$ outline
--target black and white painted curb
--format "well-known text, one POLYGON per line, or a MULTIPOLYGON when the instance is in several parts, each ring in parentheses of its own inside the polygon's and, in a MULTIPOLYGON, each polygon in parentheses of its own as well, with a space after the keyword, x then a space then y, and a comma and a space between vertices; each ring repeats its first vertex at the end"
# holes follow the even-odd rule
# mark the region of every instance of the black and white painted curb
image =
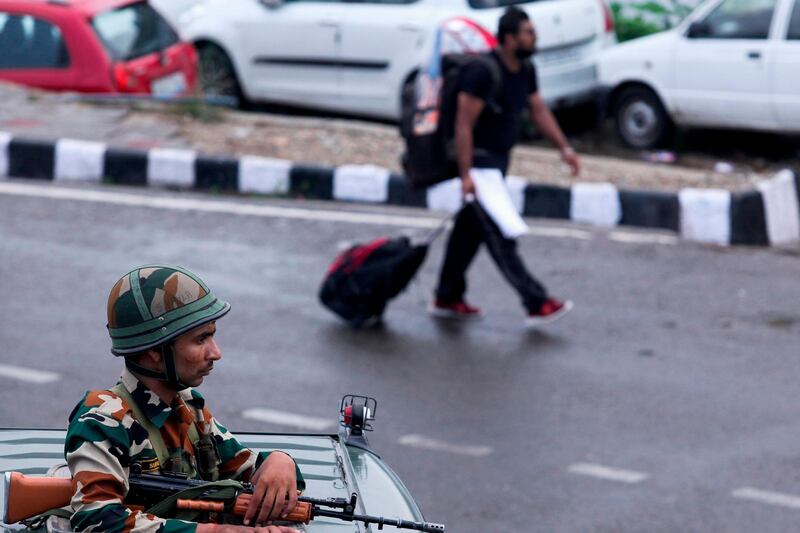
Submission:
MULTIPOLYGON (((103 143, 65 139, 47 141, 19 138, 0 131, 0 176, 53 180, 61 182, 79 181, 259 194, 420 207, 436 210, 456 210, 461 204, 459 180, 451 180, 426 190, 413 189, 404 177, 383 168, 366 165, 348 165, 335 168, 296 164, 285 160, 247 156, 236 158, 203 155, 191 150, 155 149, 144 151, 111 148, 103 143)), ((759 184, 753 191, 737 192, 714 189, 683 189, 677 193, 621 190, 609 183, 575 183, 569 188, 529 183, 521 177, 509 176, 507 182, 516 206, 524 216, 572 220, 605 228, 620 225, 671 230, 690 240, 721 245, 785 245, 800 241, 800 176, 786 170, 759 184)))

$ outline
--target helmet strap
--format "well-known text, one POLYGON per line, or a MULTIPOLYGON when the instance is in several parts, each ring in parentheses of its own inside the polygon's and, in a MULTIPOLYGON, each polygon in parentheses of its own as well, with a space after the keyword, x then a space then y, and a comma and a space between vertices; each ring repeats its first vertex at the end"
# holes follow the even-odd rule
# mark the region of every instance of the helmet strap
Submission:
POLYGON ((177 371, 172 343, 165 343, 160 346, 160 350, 165 371, 161 372, 150 369, 136 363, 129 357, 125 357, 125 364, 127 368, 133 372, 142 376, 165 382, 170 387, 177 391, 188 388, 188 385, 181 382, 177 371))
POLYGON ((188 385, 182 383, 178 374, 176 366, 173 345, 170 341, 169 343, 161 344, 161 352, 165 370, 165 380, 170 387, 176 390, 182 390, 188 388, 188 385))

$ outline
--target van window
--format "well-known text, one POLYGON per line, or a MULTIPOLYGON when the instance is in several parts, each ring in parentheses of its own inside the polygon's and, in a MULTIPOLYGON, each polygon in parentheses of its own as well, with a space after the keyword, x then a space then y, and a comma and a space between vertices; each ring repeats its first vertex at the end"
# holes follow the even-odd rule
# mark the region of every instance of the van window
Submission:
POLYGON ((66 68, 69 66, 69 58, 65 43, 60 29, 50 22, 27 15, 11 15, 7 13, 0 12, 0 51, 0 69, 66 68))
POLYGON ((795 2, 793 11, 790 19, 787 37, 787 39, 792 40, 800 40, 800 0, 796 0, 795 2))
POLYGON ((129 60, 160 51, 178 42, 179 38, 163 17, 159 14, 146 2, 142 2, 124 6, 95 16, 91 24, 114 61, 120 61, 129 60))
POLYGON ((704 30, 702 37, 714 39, 767 39, 774 11, 776 0, 725 0, 703 20, 704 30))

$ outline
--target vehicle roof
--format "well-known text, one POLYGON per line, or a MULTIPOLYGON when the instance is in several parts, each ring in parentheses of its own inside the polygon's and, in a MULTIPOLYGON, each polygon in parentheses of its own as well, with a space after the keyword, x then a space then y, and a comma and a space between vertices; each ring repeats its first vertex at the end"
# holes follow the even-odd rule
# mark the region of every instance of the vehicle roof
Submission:
POLYGON ((26 12, 29 9, 39 11, 65 9, 75 10, 89 17, 96 15, 98 13, 126 5, 143 1, 141 0, 0 0, 0 8, 8 8, 26 12))

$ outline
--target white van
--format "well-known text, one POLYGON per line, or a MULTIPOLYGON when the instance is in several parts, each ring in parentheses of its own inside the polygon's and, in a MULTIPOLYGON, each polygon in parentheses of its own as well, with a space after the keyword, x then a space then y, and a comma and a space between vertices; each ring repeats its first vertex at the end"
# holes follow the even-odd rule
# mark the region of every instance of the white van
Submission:
MULTIPOLYGON (((513 0, 289 0, 205 0, 177 19, 182 36, 196 44, 200 53, 203 83, 211 94, 239 96, 251 101, 280 103, 395 120, 399 118, 401 88, 430 56, 436 30, 444 21, 457 17, 466 17, 494 33, 505 6, 513 4, 513 0)), ((518 4, 528 12, 539 34, 538 52, 534 60, 538 68, 542 95, 553 108, 590 100, 597 84, 596 64, 600 51, 615 42, 611 15, 603 0, 541 0, 518 4)))
POLYGON ((608 108, 615 118, 619 136, 624 143, 634 148, 648 148, 663 143, 674 125, 682 127, 733 128, 789 133, 800 132, 800 0, 710 0, 703 4, 679 26, 673 30, 624 43, 603 53, 600 63, 600 82, 608 93, 608 108))

